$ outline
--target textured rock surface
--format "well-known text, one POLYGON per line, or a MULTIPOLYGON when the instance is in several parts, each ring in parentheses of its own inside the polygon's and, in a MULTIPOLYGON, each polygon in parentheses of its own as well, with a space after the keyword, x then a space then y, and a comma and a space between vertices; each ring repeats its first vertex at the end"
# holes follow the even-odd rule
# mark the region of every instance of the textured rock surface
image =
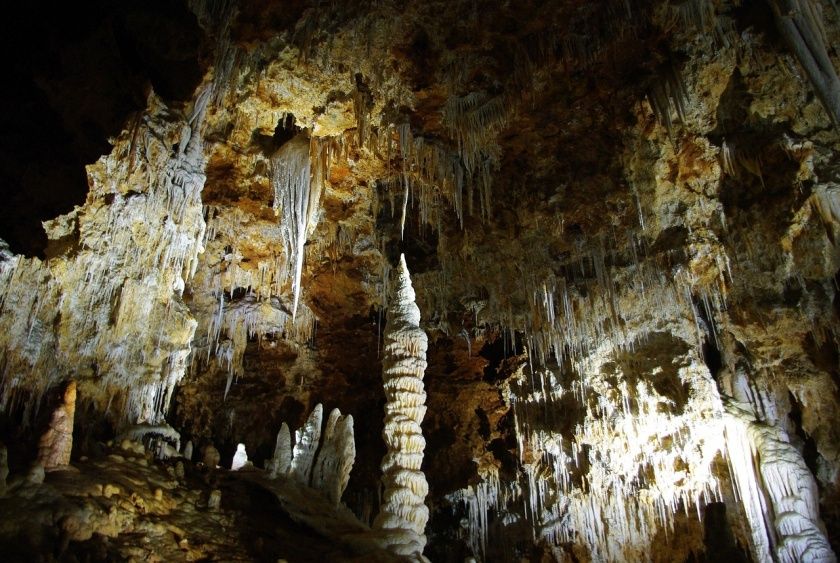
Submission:
MULTIPOLYGON (((175 427, 214 468, 244 441, 255 465, 285 475, 297 443, 295 474, 305 483, 345 482, 351 442, 326 438, 352 419, 355 459, 343 499, 362 522, 336 517, 333 538, 365 537, 377 514, 385 396, 379 374, 389 371, 384 334, 391 267, 405 253, 427 342, 426 412, 404 444, 426 453, 419 470, 429 479, 409 499, 429 506, 426 553, 432 560, 697 560, 719 552, 767 559, 781 547, 775 514, 806 514, 773 496, 758 454, 752 506, 731 466, 753 464, 752 453, 733 447, 724 406, 731 397, 749 406, 755 423, 779 436, 797 484, 808 482, 807 522, 818 509, 830 547, 840 549, 840 415, 837 274, 840 263, 840 134, 835 124, 840 13, 826 0, 749 2, 741 0, 601 0, 590 2, 211 2, 80 9, 85 25, 57 25, 38 15, 34 28, 49 54, 33 46, 14 60, 6 106, 20 111, 3 123, 1 185, 10 192, 0 213, 0 233, 16 251, 47 245, 40 257, 18 255, 0 243, 0 437, 9 447, 9 465, 19 476, 35 457, 38 436, 70 377, 80 386, 74 451, 98 462, 101 444, 137 424, 175 427), (87 196, 71 202, 71 163, 94 163, 87 167, 87 196), (321 403, 349 414, 316 429, 306 418, 321 403), (28 214, 27 194, 53 194, 36 199, 49 216, 28 214), (751 524, 766 519, 766 547, 751 524), (305 429, 293 443, 288 427, 305 429)), ((289 510, 313 525, 341 493, 331 485, 318 508, 289 510)), ((222 490, 221 506, 249 498, 210 481, 201 494, 222 490)), ((385 505, 408 498, 386 492, 385 505)), ((754 442, 745 428, 740 445, 754 442)))
POLYGON ((429 512, 424 500, 428 492, 428 484, 421 468, 426 444, 421 427, 426 410, 426 395, 423 382, 426 366, 427 336, 420 327, 420 312, 415 302, 415 296, 405 258, 402 254, 397 268, 384 336, 383 383, 386 398, 383 436, 387 449, 382 465, 384 492, 379 514, 373 526, 384 533, 383 546, 397 554, 421 558, 426 542, 425 531, 429 512))
POLYGON ((37 461, 47 471, 65 468, 70 464, 73 442, 73 431, 77 393, 75 381, 70 381, 65 389, 62 402, 53 412, 48 427, 39 440, 37 461))

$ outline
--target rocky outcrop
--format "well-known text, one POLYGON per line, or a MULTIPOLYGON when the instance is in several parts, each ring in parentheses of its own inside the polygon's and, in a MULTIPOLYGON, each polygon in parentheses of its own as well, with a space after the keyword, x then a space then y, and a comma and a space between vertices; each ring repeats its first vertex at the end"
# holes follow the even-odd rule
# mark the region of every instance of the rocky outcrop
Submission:
MULTIPOLYGON (((131 102, 143 108, 109 139, 112 151, 87 169, 91 192, 76 209, 44 224, 51 241, 43 259, 16 256, 0 242, 0 426, 13 468, 27 465, 21 453, 37 439, 22 421, 38 421, 38 400, 71 374, 78 380, 83 454, 93 456, 111 428, 169 423, 207 450, 205 464, 214 468, 243 441, 257 466, 274 450, 267 474, 279 497, 312 494, 341 537, 378 537, 394 551, 433 559, 671 561, 698 559, 714 544, 729 554, 751 549, 753 560, 817 555, 840 534, 840 398, 838 394, 838 292, 840 213, 837 116, 838 12, 826 1, 630 0, 477 4, 465 1, 313 3, 191 2, 184 35, 200 24, 206 36, 205 75, 177 97, 158 87, 131 102), (412 268, 413 309, 388 293, 391 267, 401 251, 412 268), (373 533, 361 522, 333 515, 340 498, 368 523, 378 500, 382 426, 387 444, 382 510, 373 533), (721 395, 750 404, 749 425, 725 414, 721 395), (725 505, 726 522, 709 523, 711 506, 725 505), (338 406, 323 424, 323 409, 305 412, 318 403, 338 406), (766 486, 772 482, 795 492, 781 497, 766 486), (382 422, 382 370, 388 407, 382 422), (724 542, 710 536, 731 524, 724 542), (303 427, 293 437, 284 421, 303 427)), ((76 108, 47 107, 26 89, 26 115, 39 106, 47 123, 70 119, 59 128, 33 122, 34 136, 68 127, 76 108)), ((249 495, 230 494, 217 472, 206 472, 212 489, 216 516, 249 495)), ((27 153, 61 145, 58 133, 40 142, 20 142, 22 168, 45 160, 27 153)), ((182 48, 152 52, 118 34, 141 61, 177 59, 182 48)), ((55 105, 62 99, 45 76, 25 77, 55 105)), ((78 51, 55 49, 56 78, 78 51)), ((315 526, 321 515, 295 507, 297 517, 315 526)), ((225 474, 224 478, 261 480, 260 471, 225 474)), ((97 82, 67 102, 96 95, 97 82)))

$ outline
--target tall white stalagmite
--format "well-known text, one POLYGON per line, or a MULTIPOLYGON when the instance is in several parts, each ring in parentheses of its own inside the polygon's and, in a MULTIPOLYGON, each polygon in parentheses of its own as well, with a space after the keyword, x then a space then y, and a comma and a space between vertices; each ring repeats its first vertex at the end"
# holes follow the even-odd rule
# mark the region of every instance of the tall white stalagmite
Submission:
POLYGON ((400 259, 394 295, 389 309, 384 338, 383 380, 386 399, 384 437, 388 451, 382 461, 384 494, 380 512, 374 523, 375 528, 383 532, 383 546, 397 554, 421 558, 426 543, 425 528, 430 513, 424 502, 429 487, 421 468, 425 444, 420 425, 426 412, 423 378, 426 367, 427 336, 420 327, 420 315, 404 255, 400 259))

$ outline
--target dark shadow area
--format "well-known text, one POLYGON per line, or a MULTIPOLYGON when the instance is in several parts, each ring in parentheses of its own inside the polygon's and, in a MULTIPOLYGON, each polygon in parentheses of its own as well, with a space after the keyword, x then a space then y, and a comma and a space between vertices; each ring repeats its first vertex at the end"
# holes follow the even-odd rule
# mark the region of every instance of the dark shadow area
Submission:
POLYGON ((5 15, 0 31, 5 73, 0 102, 5 109, 0 116, 0 196, 5 204, 0 209, 0 236, 18 253, 42 256, 47 242, 41 224, 84 203, 88 188, 85 167, 110 151, 109 139, 120 133, 127 121, 144 108, 150 87, 166 100, 175 102, 190 99, 204 72, 204 35, 183 1, 154 0, 150 2, 93 0, 81 3, 23 3, 5 15))

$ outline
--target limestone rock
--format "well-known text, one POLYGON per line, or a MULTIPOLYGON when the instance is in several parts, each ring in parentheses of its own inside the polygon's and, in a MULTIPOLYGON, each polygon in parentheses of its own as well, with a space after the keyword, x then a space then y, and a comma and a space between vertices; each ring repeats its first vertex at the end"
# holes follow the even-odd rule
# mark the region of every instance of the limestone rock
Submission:
POLYGON ((42 436, 39 443, 38 461, 47 472, 69 466, 73 442, 73 433, 76 399, 76 381, 70 381, 66 387, 63 396, 63 402, 54 411, 47 430, 42 436))
POLYGON ((322 424, 323 408, 321 404, 317 404, 308 418, 304 426, 295 432, 295 441, 291 463, 290 476, 302 484, 309 485, 315 456, 320 443, 322 424))
POLYGON ((202 457, 202 460, 205 466, 212 469, 218 466, 221 458, 219 452, 212 444, 208 444, 204 449, 202 457))
POLYGON ((426 368, 427 336, 420 327, 420 314, 404 255, 401 255, 390 309, 385 330, 385 349, 383 363, 383 376, 386 399, 384 438, 388 450, 382 462, 384 493, 380 512, 374 523, 375 528, 382 531, 387 539, 383 545, 398 555, 421 557, 426 543, 425 528, 430 513, 424 502, 429 488, 421 468, 425 443, 420 425, 424 417, 426 396, 422 379, 426 368))

